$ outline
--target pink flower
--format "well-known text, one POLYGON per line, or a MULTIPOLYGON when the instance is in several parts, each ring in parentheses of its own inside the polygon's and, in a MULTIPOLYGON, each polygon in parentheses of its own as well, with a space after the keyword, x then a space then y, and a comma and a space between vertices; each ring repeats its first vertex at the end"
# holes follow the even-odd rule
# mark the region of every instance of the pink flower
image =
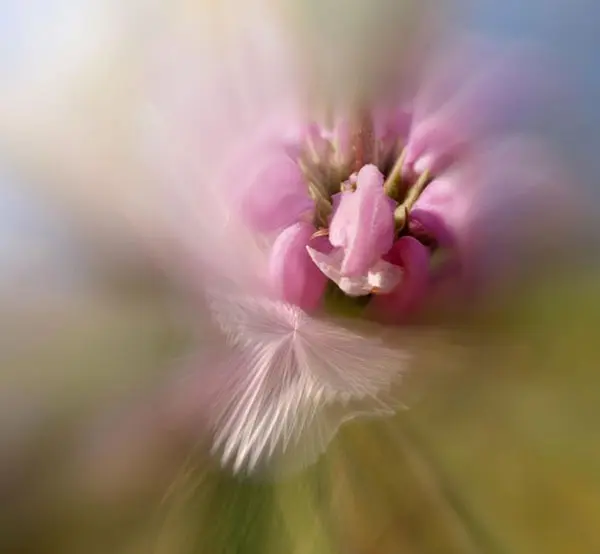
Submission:
POLYGON ((349 296, 358 296, 369 294, 374 291, 391 292, 401 280, 401 273, 398 267, 381 259, 391 249, 394 239, 394 210, 396 203, 385 194, 383 187, 384 177, 374 164, 361 167, 356 179, 356 190, 347 190, 339 193, 340 197, 329 226, 329 241, 334 248, 329 254, 323 254, 309 247, 310 255, 317 267, 349 296))
MULTIPOLYGON (((525 170, 527 162, 486 127, 499 104, 517 90, 514 65, 482 56, 483 64, 458 54, 434 73, 434 83, 412 98, 362 107, 356 111, 333 110, 336 116, 327 124, 298 107, 301 85, 295 84, 291 61, 261 65, 240 64, 250 89, 234 110, 222 105, 231 91, 218 63, 207 81, 216 93, 188 106, 189 112, 200 111, 194 119, 183 109, 170 127, 174 131, 161 150, 163 158, 172 153, 169 195, 179 201, 173 224, 178 254, 173 260, 195 292, 200 290, 208 313, 206 327, 216 335, 217 352, 200 356, 199 367, 208 373, 203 398, 215 399, 205 410, 221 461, 237 470, 253 470, 277 455, 300 462, 298 444, 311 460, 320 453, 341 423, 361 413, 390 413, 392 406, 384 400, 385 392, 406 366, 407 351, 385 341, 395 324, 404 324, 421 310, 447 281, 470 284, 473 276, 507 275, 515 249, 521 252, 535 208, 517 215, 516 205, 539 206, 543 183, 525 170), (343 298, 375 331, 368 335, 329 317, 345 313, 331 299, 343 298), (256 108, 241 118, 240 104, 256 108)), ((244 45, 244 56, 251 56, 250 42, 244 45)), ((538 156, 535 163, 545 166, 546 156, 538 156)))

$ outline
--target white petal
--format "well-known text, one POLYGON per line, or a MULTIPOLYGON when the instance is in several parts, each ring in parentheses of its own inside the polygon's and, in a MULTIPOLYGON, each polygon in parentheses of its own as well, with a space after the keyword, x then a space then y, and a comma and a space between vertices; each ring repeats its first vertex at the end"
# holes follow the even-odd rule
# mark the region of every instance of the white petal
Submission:
POLYGON ((317 267, 347 295, 355 297, 371 294, 375 290, 382 293, 388 293, 399 283, 402 277, 402 269, 383 260, 379 260, 365 275, 354 277, 343 276, 340 270, 343 257, 343 249, 339 248, 334 250, 329 254, 325 254, 307 246, 309 254, 317 267))
POLYGON ((307 250, 311 258, 315 264, 323 273, 326 276, 331 280, 338 283, 342 277, 340 271, 344 253, 342 248, 334 249, 331 253, 327 254, 321 252, 307 245, 307 250))
POLYGON ((341 275, 340 269, 344 254, 343 249, 339 248, 334 250, 329 254, 325 254, 307 246, 309 254, 317 267, 346 294, 350 296, 363 296, 369 294, 372 288, 369 284, 367 276, 352 277, 351 278, 341 275))
POLYGON ((368 276, 368 283, 371 293, 375 288, 378 293, 386 294, 390 292, 400 283, 403 274, 402 269, 398 266, 387 262, 383 260, 379 260, 369 271, 368 276))
POLYGON ((364 296, 370 294, 372 288, 368 281, 367 276, 362 276, 353 278, 343 277, 336 283, 341 290, 347 295, 353 297, 364 296))
POLYGON ((213 297, 213 309, 228 339, 230 348, 224 361, 218 368, 217 389, 210 395, 217 404, 213 419, 214 437, 213 451, 221 456, 221 462, 237 471, 251 472, 262 468, 291 470, 312 462, 321 454, 342 423, 361 414, 393 414, 393 406, 385 396, 394 379, 402 374, 408 357, 403 350, 388 347, 378 333, 368 337, 349 330, 334 323, 313 319, 295 306, 258 297, 213 297))

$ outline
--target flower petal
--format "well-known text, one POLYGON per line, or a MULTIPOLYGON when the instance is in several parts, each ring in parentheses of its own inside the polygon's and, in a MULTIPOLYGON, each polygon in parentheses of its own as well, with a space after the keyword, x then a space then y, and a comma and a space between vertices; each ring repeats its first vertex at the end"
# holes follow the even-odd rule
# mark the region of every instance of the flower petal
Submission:
POLYGON ((379 294, 387 294, 392 292, 397 286, 403 278, 403 271, 399 266, 380 259, 369 271, 367 276, 368 282, 372 292, 379 294))
POLYGON ((326 276, 316 267, 307 251, 307 247, 315 230, 312 224, 304 222, 299 222, 285 229, 276 239, 271 252, 269 267, 269 273, 272 285, 279 298, 295 305, 305 310, 315 309, 319 304, 327 282, 326 276))
POLYGON ((473 208, 475 192, 483 176, 467 163, 463 163, 448 170, 429 184, 415 203, 410 215, 421 223, 430 231, 434 233, 438 241, 444 246, 448 246, 453 240, 453 236, 461 233, 467 222, 470 212, 473 208))
POLYGON ((378 319, 386 321, 398 321, 411 312, 421 303, 427 291, 429 282, 429 261, 430 257, 428 249, 413 237, 403 237, 396 242, 389 254, 390 261, 395 262, 403 268, 403 278, 401 283, 389 294, 376 295, 372 300, 369 307, 378 319))
POLYGON ((405 141, 408 135, 410 129, 411 119, 411 112, 407 109, 401 108, 397 108, 393 110, 388 109, 375 110, 373 114, 374 131, 375 137, 384 153, 389 153, 398 143, 399 139, 405 141))
POLYGON ((267 150, 261 154, 264 156, 247 185, 240 190, 240 211, 243 218, 252 229, 259 231, 272 231, 291 225, 299 220, 306 214, 312 213, 315 205, 308 192, 308 188, 301 170, 297 163, 287 156, 284 151, 271 151, 267 150))
POLYGON ((356 192, 342 192, 337 210, 332 218, 329 237, 332 245, 344 249, 344 257, 340 270, 343 275, 349 277, 355 277, 366 274, 369 268, 374 265, 381 256, 391 248, 393 241, 394 228, 393 207, 383 189, 383 176, 374 165, 366 165, 359 171, 356 192))
POLYGON ((411 235, 419 238, 418 234, 420 229, 422 229, 421 233, 424 233, 426 237, 430 237, 434 239, 436 245, 442 248, 452 248, 455 242, 455 238, 442 217, 437 213, 421 209, 413 209, 410 213, 409 229, 411 230, 411 235))
POLYGON ((345 276, 340 272, 344 257, 344 251, 340 248, 336 249, 329 253, 321 252, 311 247, 307 247, 308 252, 315 264, 331 281, 335 282, 342 291, 349 296, 364 296, 374 292, 383 293, 391 292, 395 288, 402 278, 402 270, 398 266, 380 259, 364 274, 352 277, 345 276))
POLYGON ((312 317, 294 306, 259 296, 241 296, 231 295, 221 299, 214 309, 220 325, 235 347, 217 347, 216 353, 221 359, 197 362, 204 371, 201 390, 206 400, 202 405, 214 429, 213 452, 219 455, 221 462, 236 471, 250 472, 263 469, 293 471, 315 460, 323 451, 342 423, 360 415, 390 413, 394 404, 387 393, 394 379, 404 372, 410 354, 385 337, 386 330, 380 328, 368 335, 362 332, 363 325, 352 331, 337 324, 312 317), (270 465, 274 458, 277 467, 270 465))
POLYGON ((431 59, 429 76, 425 75, 423 86, 415 101, 414 117, 405 156, 405 169, 420 173, 427 169, 435 173, 442 171, 469 149, 490 134, 503 129, 519 114, 534 111, 543 102, 553 101, 554 89, 551 73, 546 66, 549 61, 539 52, 520 46, 512 48, 498 48, 493 42, 476 40, 471 37, 445 49, 439 59, 431 59))

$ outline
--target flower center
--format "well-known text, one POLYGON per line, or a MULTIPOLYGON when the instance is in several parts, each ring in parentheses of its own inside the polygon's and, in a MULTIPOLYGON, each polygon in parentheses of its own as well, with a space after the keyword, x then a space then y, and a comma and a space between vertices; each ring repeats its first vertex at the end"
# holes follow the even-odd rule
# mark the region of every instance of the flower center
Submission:
MULTIPOLYGON (((332 239, 334 250, 331 254, 323 255, 309 249, 314 262, 330 280, 326 290, 324 306, 326 310, 346 317, 359 316, 376 295, 390 293, 403 283, 404 279, 414 268, 406 266, 407 262, 395 247, 385 253, 365 274, 344 273, 344 261, 340 267, 338 257, 352 254, 340 252, 340 230, 333 223, 333 211, 341 206, 342 193, 358 193, 364 185, 359 176, 365 166, 374 165, 383 177, 383 193, 394 201, 392 244, 407 236, 416 240, 428 250, 430 260, 437 260, 445 251, 439 245, 445 239, 436 236, 428 221, 424 222, 413 216, 413 209, 420 196, 434 178, 427 169, 419 174, 405 165, 406 137, 399 135, 381 139, 373 131, 373 126, 369 117, 363 117, 354 131, 343 136, 335 133, 316 132, 317 126, 312 128, 298 162, 306 181, 310 195, 315 203, 313 224, 316 230, 312 238, 330 235, 330 225, 337 246, 332 239)), ((378 233, 367 223, 362 233, 378 233)), ((440 270, 430 261, 430 271, 434 273, 440 270)), ((352 238, 350 242, 355 248, 357 238, 352 238)), ((352 223, 347 221, 344 225, 352 227, 352 223)), ((343 218, 352 212, 344 211, 343 218)), ((364 244, 371 244, 367 236, 364 244)))
POLYGON ((344 152, 339 140, 332 140, 322 136, 310 136, 299 160, 299 164, 304 174, 310 195, 314 201, 316 208, 313 222, 317 230, 315 236, 324 236, 328 234, 329 223, 333 208, 333 196, 337 193, 356 189, 356 173, 366 164, 374 164, 385 177, 384 188, 386 194, 399 204, 394 214, 396 238, 403 236, 412 236, 434 251, 437 246, 437 240, 421 224, 411 219, 411 210, 422 193, 433 179, 429 171, 417 174, 405 168, 404 160, 406 151, 404 141, 399 137, 390 144, 376 138, 372 131, 372 127, 367 118, 363 118, 359 130, 353 133, 350 147, 344 152))

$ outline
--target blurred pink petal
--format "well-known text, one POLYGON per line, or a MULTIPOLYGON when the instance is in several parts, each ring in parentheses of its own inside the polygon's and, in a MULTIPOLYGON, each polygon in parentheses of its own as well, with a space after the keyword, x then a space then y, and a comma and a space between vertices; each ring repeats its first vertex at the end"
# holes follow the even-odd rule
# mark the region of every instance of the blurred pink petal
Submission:
POLYGON ((455 238, 451 229, 446 222, 442 214, 435 210, 419 207, 417 203, 410 213, 409 228, 412 236, 420 237, 422 235, 433 238, 437 246, 442 248, 451 249, 455 243, 455 238))
POLYGON ((463 152, 476 146, 478 141, 494 130, 495 124, 509 113, 529 102, 539 102, 549 98, 554 93, 553 84, 543 70, 544 60, 534 51, 525 47, 516 47, 512 50, 494 48, 486 41, 469 38, 462 41, 445 51, 433 61, 415 102, 413 123, 410 130, 405 162, 406 166, 418 173, 428 170, 437 173, 459 158, 463 152))
POLYGON ((319 306, 328 279, 314 264, 307 250, 308 245, 315 230, 313 224, 302 222, 294 224, 282 231, 275 241, 270 256, 270 278, 276 294, 280 299, 300 307, 308 311, 313 310, 319 306))
POLYGON ((381 108, 373 111, 373 116, 374 134, 384 153, 388 153, 401 142, 403 143, 406 141, 410 128, 412 117, 411 110, 407 107, 396 107, 392 108, 381 108))
POLYGON ((570 242, 583 210, 580 199, 572 193, 569 180, 560 161, 560 156, 542 145, 537 137, 513 136, 490 142, 482 146, 466 165, 464 175, 479 176, 480 183, 465 210, 463 227, 455 229, 460 238, 463 257, 469 265, 469 270, 480 282, 504 285, 515 280, 521 272, 536 263, 539 254, 548 250, 553 251, 555 256, 571 247, 570 242))
POLYGON ((429 249, 412 237, 403 237, 398 240, 386 256, 388 261, 402 268, 402 278, 401 285, 397 287, 388 294, 375 295, 369 307, 379 320, 387 322, 401 321, 407 315, 420 306, 427 293, 429 281, 429 264, 430 260, 429 249))
MULTIPOLYGON (((451 242, 451 238, 447 236, 448 230, 452 234, 460 232, 467 222, 468 210, 478 208, 473 205, 473 198, 477 189, 482 185, 484 176, 469 167, 469 158, 464 158, 460 163, 442 173, 431 182, 425 189, 414 205, 412 213, 414 217, 424 223, 429 222, 436 237, 443 242, 451 242)), ((485 173, 485 168, 480 169, 485 173)))
MULTIPOLYGON (((240 191, 241 215, 252 229, 259 231, 268 231, 275 230, 291 225, 303 217, 311 218, 314 210, 314 201, 309 197, 307 185, 303 174, 297 163, 290 158, 284 151, 265 152, 264 156, 258 163, 258 168, 250 177, 246 177, 248 182, 242 186, 240 191)), ((232 188, 237 183, 232 183, 232 188)))

